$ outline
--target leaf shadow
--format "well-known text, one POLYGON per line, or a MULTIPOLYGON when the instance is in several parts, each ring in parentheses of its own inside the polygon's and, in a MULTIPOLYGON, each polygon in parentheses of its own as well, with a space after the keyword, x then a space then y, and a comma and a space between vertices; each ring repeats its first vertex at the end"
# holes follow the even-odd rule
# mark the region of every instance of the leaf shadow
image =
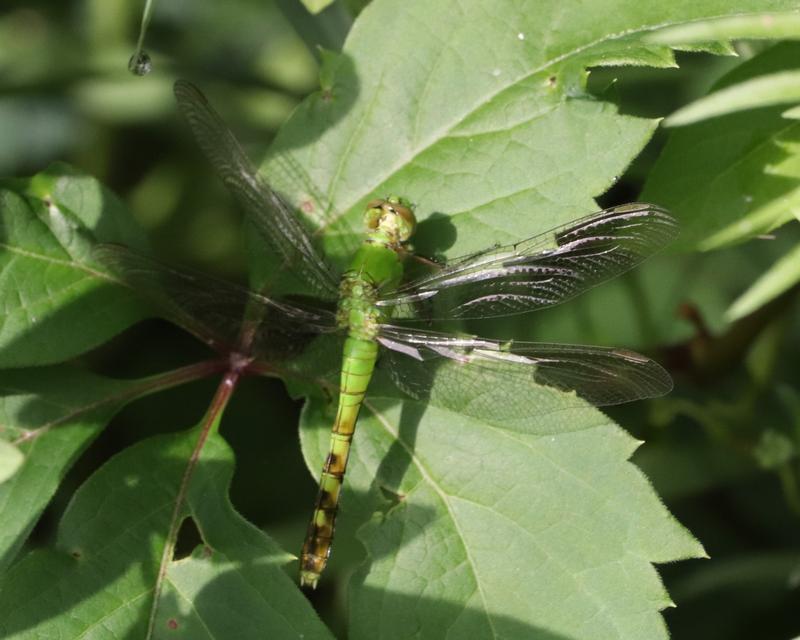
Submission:
MULTIPOLYGON (((524 640, 570 640, 570 636, 533 625, 503 614, 490 614, 476 607, 460 605, 446 599, 399 593, 362 585, 352 585, 351 599, 357 596, 358 602, 350 607, 350 627, 348 636, 352 638, 411 637, 423 630, 426 638, 446 637, 448 626, 458 623, 458 628, 471 630, 470 638, 490 638, 499 637, 524 640), (374 624, 376 612, 381 612, 379 629, 374 624), (387 611, 388 602, 393 610, 387 611)), ((259 620, 242 621, 241 628, 234 631, 225 605, 230 599, 230 594, 240 591, 244 575, 251 581, 266 580, 264 565, 248 562, 224 572, 202 587, 192 601, 191 610, 195 616, 207 622, 214 637, 230 637, 232 632, 239 638, 260 638, 275 631, 258 624, 259 620)), ((162 601, 154 637, 186 636, 197 622, 186 617, 174 594, 170 594, 162 601)), ((126 640, 134 640, 134 636, 128 635, 126 640)))

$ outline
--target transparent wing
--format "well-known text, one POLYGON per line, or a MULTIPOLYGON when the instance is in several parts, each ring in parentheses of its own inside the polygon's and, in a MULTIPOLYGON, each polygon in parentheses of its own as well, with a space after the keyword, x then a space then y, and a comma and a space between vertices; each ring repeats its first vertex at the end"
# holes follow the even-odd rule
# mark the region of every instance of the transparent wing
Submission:
POLYGON ((162 315, 189 331, 215 349, 229 352, 235 350, 277 359, 279 350, 289 356, 287 346, 299 346, 315 335, 336 331, 335 313, 331 310, 298 303, 289 303, 272 299, 231 283, 196 271, 174 268, 121 245, 103 244, 93 248, 92 256, 109 271, 111 275, 153 304, 162 315))
POLYGON ((278 273, 291 266, 291 273, 299 278, 311 293, 324 299, 335 299, 338 293, 338 280, 333 270, 312 243, 310 234, 305 230, 296 213, 257 173, 233 135, 199 89, 187 82, 179 80, 175 83, 174 90, 180 111, 189 124, 198 144, 214 167, 225 185, 242 207, 268 245, 282 261, 282 267, 278 273))
POLYGON ((608 209, 513 245, 496 247, 448 263, 440 269, 382 297, 378 305, 392 309, 392 317, 410 319, 477 318, 521 313, 558 304, 630 269, 671 241, 677 234, 677 222, 664 210, 654 205, 634 203, 608 209))
POLYGON ((585 401, 598 406, 611 405, 663 395, 672 389, 671 377, 660 365, 642 355, 623 349, 573 345, 490 340, 472 336, 459 336, 381 324, 379 341, 386 349, 384 357, 388 362, 390 375, 399 388, 414 398, 435 400, 461 412, 512 419, 528 418, 550 410, 564 408, 564 395, 557 392, 573 392, 585 401))

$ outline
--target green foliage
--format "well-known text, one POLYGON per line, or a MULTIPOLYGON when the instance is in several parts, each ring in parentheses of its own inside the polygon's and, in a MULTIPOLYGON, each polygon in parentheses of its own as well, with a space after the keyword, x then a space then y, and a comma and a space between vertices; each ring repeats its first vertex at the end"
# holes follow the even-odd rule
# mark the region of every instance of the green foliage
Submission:
MULTIPOLYGON (((683 222, 683 233, 677 244, 682 249, 717 249, 767 233, 795 218, 793 213, 797 200, 797 179, 800 174, 796 150, 800 138, 800 122, 782 116, 783 107, 775 107, 734 113, 699 122, 674 131, 647 181, 642 197, 663 203, 683 222)), ((747 61, 719 81, 719 90, 794 67, 800 47, 797 43, 786 43, 769 49, 747 61)))
POLYGON ((117 287, 109 286, 108 278, 91 265, 90 250, 96 241, 119 242, 141 247, 143 240, 119 201, 95 180, 59 164, 28 180, 10 181, 0 187, 0 265, 5 281, 12 285, 4 287, 4 315, 0 335, 0 364, 6 367, 43 365, 68 359, 102 343, 142 318, 141 305, 117 287))
MULTIPOLYGON (((468 411, 469 398, 442 390, 426 403, 410 400, 380 378, 372 385, 355 437, 332 564, 321 589, 349 594, 331 606, 315 601, 329 626, 354 638, 667 638, 661 610, 673 604, 653 564, 706 556, 703 547, 668 511, 642 472, 629 461, 640 443, 616 423, 656 443, 635 455, 665 497, 696 494, 762 468, 778 478, 784 503, 798 512, 796 372, 783 373, 781 353, 793 327, 788 304, 799 280, 797 240, 737 248, 710 258, 704 273, 694 253, 741 244, 761 234, 797 227, 798 121, 784 106, 796 100, 798 44, 784 43, 744 57, 703 100, 672 117, 670 136, 648 175, 641 199, 668 206, 684 224, 677 250, 641 275, 605 288, 540 320, 581 341, 656 348, 677 371, 685 361, 696 381, 735 372, 728 395, 714 396, 691 381, 662 403, 606 415, 567 394, 535 392, 525 399, 542 411, 533 421, 505 420, 502 413, 468 411), (712 325, 680 326, 665 305, 694 298, 712 325)), ((195 406, 175 408, 171 388, 224 371, 227 362, 192 353, 131 364, 111 340, 155 313, 91 257, 95 244, 113 242, 147 250, 145 236, 122 201, 102 182, 63 163, 30 177, 0 181, 0 270, 4 311, 0 325, 0 564, 0 635, 10 638, 45 637, 334 637, 296 586, 294 561, 312 502, 298 499, 297 514, 269 513, 264 534, 233 507, 234 453, 217 431, 236 379, 226 377, 199 424, 195 406), (97 460, 92 451, 116 435, 106 427, 121 410, 134 427, 97 460), (53 504, 58 530, 38 539, 34 526, 53 504), (144 396, 170 390, 161 406, 144 396)), ((299 15, 297 0, 281 5, 306 42, 335 47, 350 16, 358 15, 340 52, 321 51, 320 88, 296 107, 277 135, 260 169, 318 230, 331 259, 341 267, 360 238, 362 206, 372 197, 400 193, 416 202, 418 254, 449 257, 528 237, 597 209, 596 199, 615 186, 658 130, 660 113, 641 113, 618 106, 613 90, 590 90, 587 68, 637 67, 648 82, 676 72, 675 50, 731 54, 731 38, 796 37, 795 0, 683 0, 671 3, 546 1, 532 7, 520 2, 389 0, 343 3, 303 2, 320 16, 299 15)), ((155 71, 138 85, 113 73, 74 80, 73 98, 80 111, 118 127, 155 120, 167 111, 168 60, 197 55, 211 85, 229 83, 227 109, 261 122, 282 118, 301 94, 309 56, 266 50, 259 3, 240 2, 218 19, 242 35, 221 66, 214 51, 227 51, 215 19, 171 22, 163 2, 154 8, 153 26, 191 32, 201 45, 154 48, 155 71)), ((165 200, 187 210, 192 225, 216 204, 208 167, 192 178, 182 161, 155 156, 148 171, 126 173, 121 185, 142 221, 158 221, 165 200)), ((333 404, 305 380, 286 382, 309 395, 300 420, 301 448, 314 477, 326 454, 333 404)), ((257 503, 290 491, 288 463, 282 460, 244 476, 257 503)), ((236 425, 247 432, 267 429, 270 450, 284 437, 296 448, 294 425, 271 410, 236 425)), ((790 572, 767 554, 735 569, 774 585, 790 572)), ((540 329, 525 316, 480 326, 482 332, 524 339, 540 329)), ((254 282, 275 266, 257 235, 244 226, 254 282)), ((45 71, 24 61, 7 82, 11 86, 44 85, 45 71)), ((730 586, 730 573, 712 567, 698 583, 730 586)), ((156 242, 178 258, 190 232, 156 242)), ((690 603, 704 589, 685 580, 674 590, 690 603)), ((9 144, 20 151, 29 132, 13 131, 9 144)), ((201 232, 209 249, 226 231, 201 232)), ((125 157, 140 144, 135 137, 121 144, 125 157)), ((143 353, 147 334, 128 333, 143 353)), ((98 153, 95 164, 113 163, 113 153, 98 153)), ((237 468, 249 452, 236 450, 237 468)), ((170 352, 166 339, 154 351, 170 352)))
POLYGON ((722 89, 683 108, 673 114, 663 122, 667 126, 680 126, 738 111, 779 104, 796 103, 800 100, 800 71, 785 71, 759 77, 722 89))
POLYGON ((262 638, 266 628, 279 637, 331 638, 281 567, 291 558, 233 511, 226 494, 234 466, 231 452, 218 435, 205 442, 202 458, 187 487, 183 482, 199 433, 190 429, 178 435, 148 439, 128 449, 105 464, 76 494, 60 523, 58 536, 52 548, 31 553, 6 573, 0 585, 3 638, 27 638, 32 634, 71 637, 103 637, 104 633, 117 636, 167 638, 225 637, 262 638), (190 517, 203 532, 205 544, 190 557, 180 559, 162 558, 169 533, 175 523, 190 517))
POLYGON ((4 440, 0 440, 0 483, 4 482, 9 478, 14 475, 22 464, 24 459, 23 454, 14 446, 4 440))

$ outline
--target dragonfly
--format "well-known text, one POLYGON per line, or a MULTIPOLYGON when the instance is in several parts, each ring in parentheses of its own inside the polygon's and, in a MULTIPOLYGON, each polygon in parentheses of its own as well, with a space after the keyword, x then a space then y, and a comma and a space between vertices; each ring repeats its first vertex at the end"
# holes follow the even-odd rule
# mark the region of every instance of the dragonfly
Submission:
POLYGON ((653 204, 635 203, 606 209, 514 244, 492 246, 482 251, 448 261, 433 262, 414 279, 405 278, 416 221, 413 207, 401 196, 378 197, 365 204, 363 237, 347 269, 339 274, 317 245, 319 238, 307 228, 295 209, 253 167, 239 143, 199 89, 184 80, 174 85, 178 107, 204 154, 253 225, 278 266, 258 291, 196 272, 175 268, 120 245, 101 245, 94 251, 99 261, 125 283, 160 306, 163 312, 222 352, 274 364, 295 359, 320 342, 339 354, 336 408, 328 451, 321 471, 317 496, 300 556, 300 585, 315 589, 330 557, 344 477, 358 417, 378 362, 404 394, 421 400, 437 398, 456 411, 525 422, 550 409, 539 392, 536 405, 530 401, 532 390, 548 389, 557 408, 569 394, 578 402, 601 406, 660 396, 673 388, 669 374, 653 360, 627 349, 490 339, 467 333, 436 330, 437 321, 472 320, 529 312, 557 305, 632 268, 674 239, 678 225, 666 210, 653 204), (292 277, 304 287, 305 296, 278 293, 282 279, 292 277))

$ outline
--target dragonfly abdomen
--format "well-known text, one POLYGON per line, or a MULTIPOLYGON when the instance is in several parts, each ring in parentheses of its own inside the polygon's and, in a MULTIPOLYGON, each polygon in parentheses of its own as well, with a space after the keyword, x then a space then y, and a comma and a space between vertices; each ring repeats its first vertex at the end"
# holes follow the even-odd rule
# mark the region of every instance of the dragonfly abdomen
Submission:
POLYGON ((345 340, 337 413, 330 438, 329 451, 322 470, 316 503, 301 554, 301 585, 315 587, 330 555, 341 489, 346 468, 357 417, 377 360, 378 344, 373 341, 350 336, 345 340))

